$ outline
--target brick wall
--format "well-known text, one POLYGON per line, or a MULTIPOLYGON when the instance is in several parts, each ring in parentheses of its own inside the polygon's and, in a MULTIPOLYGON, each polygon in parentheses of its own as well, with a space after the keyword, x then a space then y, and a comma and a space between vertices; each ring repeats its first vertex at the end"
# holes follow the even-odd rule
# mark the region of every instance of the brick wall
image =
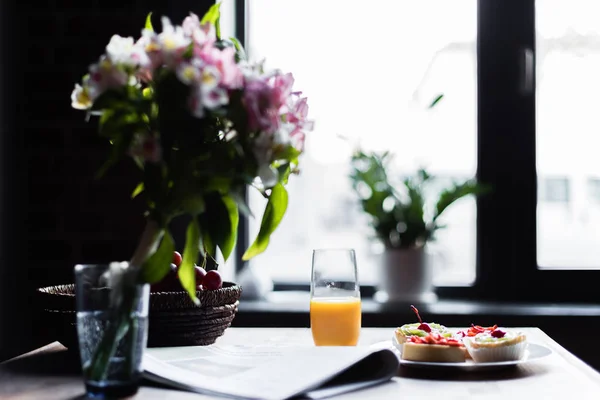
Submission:
POLYGON ((153 11, 155 27, 160 27, 159 15, 169 15, 175 23, 191 11, 201 14, 210 6, 210 0, 168 2, 156 0, 89 0, 84 2, 72 0, 51 0, 36 2, 27 0, 3 5, 4 32, 10 33, 3 41, 3 65, 12 64, 1 72, 6 84, 3 91, 3 114, 15 115, 9 133, 5 126, 4 135, 8 145, 4 147, 2 238, 12 237, 11 242, 3 241, 0 288, 2 288, 0 354, 19 351, 33 345, 44 344, 44 332, 36 324, 35 309, 31 296, 34 289, 42 286, 72 282, 75 263, 92 263, 128 259, 143 228, 142 205, 130 199, 130 194, 137 183, 137 169, 129 163, 122 163, 100 180, 92 179, 105 157, 109 145, 96 136, 96 123, 85 123, 85 112, 71 109, 70 94, 74 85, 87 71, 87 66, 101 55, 112 34, 138 37, 148 12, 153 11), (9 324, 20 328, 11 331, 3 328, 9 324))

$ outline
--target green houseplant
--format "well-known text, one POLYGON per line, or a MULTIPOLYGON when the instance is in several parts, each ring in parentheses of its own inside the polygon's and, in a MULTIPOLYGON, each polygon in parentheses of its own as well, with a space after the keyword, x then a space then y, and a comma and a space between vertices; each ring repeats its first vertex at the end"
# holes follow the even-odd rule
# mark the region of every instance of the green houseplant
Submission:
POLYGON ((201 19, 192 13, 179 25, 172 25, 168 17, 162 17, 162 32, 154 31, 150 14, 138 40, 113 35, 101 59, 89 66, 89 71, 75 87, 71 97, 73 107, 86 111, 88 117, 98 117, 99 134, 112 145, 105 165, 99 170, 99 177, 115 163, 130 160, 139 167, 140 182, 131 196, 142 196, 145 205, 146 226, 140 237, 138 246, 128 263, 115 263, 107 280, 113 288, 112 306, 115 310, 92 357, 83 367, 86 379, 96 382, 107 381, 109 364, 117 342, 131 331, 134 294, 139 286, 160 281, 169 271, 175 245, 170 229, 170 221, 184 216, 190 218, 182 260, 178 272, 181 285, 197 303, 195 264, 200 258, 201 264, 214 263, 218 250, 226 260, 235 246, 239 214, 251 215, 243 195, 246 189, 257 190, 268 200, 257 237, 242 257, 247 260, 265 251, 271 235, 282 220, 288 204, 288 195, 285 187, 291 174, 297 173, 306 133, 313 128, 307 117, 308 109, 307 99, 293 88, 294 79, 291 73, 265 69, 264 64, 251 62, 237 39, 221 37, 219 4, 215 4, 201 19))
POLYGON ((425 169, 419 169, 414 175, 405 177, 397 183, 390 178, 390 162, 393 156, 388 152, 381 153, 358 150, 352 156, 350 177, 353 187, 359 198, 363 211, 370 216, 371 225, 376 236, 385 246, 382 282, 382 288, 389 300, 397 300, 426 301, 433 298, 431 272, 425 249, 427 243, 435 239, 436 230, 444 228, 440 221, 442 214, 456 201, 466 196, 482 194, 487 189, 474 179, 454 183, 439 192, 433 204, 426 202, 428 185, 435 180, 425 169))

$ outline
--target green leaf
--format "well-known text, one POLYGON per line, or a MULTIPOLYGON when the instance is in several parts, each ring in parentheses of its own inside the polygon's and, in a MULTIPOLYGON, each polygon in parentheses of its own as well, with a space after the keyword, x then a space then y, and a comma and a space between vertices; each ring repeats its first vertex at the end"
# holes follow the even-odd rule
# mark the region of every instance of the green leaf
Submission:
POLYGON ((244 262, 265 251, 268 246, 270 240, 270 236, 275 230, 280 223, 286 211, 288 203, 288 194, 284 186, 280 182, 273 187, 261 222, 261 226, 258 234, 254 242, 247 250, 242 258, 244 262))
POLYGON ((100 111, 106 109, 114 109, 116 105, 127 101, 127 93, 123 90, 113 89, 109 89, 98 96, 94 101, 90 109, 92 111, 100 111))
POLYGON ((182 207, 185 211, 194 216, 202 213, 206 210, 206 206, 204 198, 199 194, 191 194, 182 199, 182 207))
POLYGON ((463 197, 470 195, 478 195, 486 193, 489 189, 487 186, 478 184, 475 180, 470 180, 460 184, 456 184, 449 188, 442 191, 436 205, 433 221, 435 222, 440 215, 453 203, 463 197))
POLYGON ((152 24, 151 18, 152 14, 152 12, 149 12, 146 18, 145 25, 145 29, 149 30, 153 32, 154 32, 154 30, 152 24))
POLYGON ((142 268, 142 280, 146 283, 154 283, 160 281, 169 271, 175 249, 175 245, 172 237, 169 231, 165 231, 160 245, 156 251, 147 259, 142 268))
POLYGON ((247 60, 247 56, 245 50, 242 45, 240 41, 236 38, 234 37, 230 37, 229 39, 233 44, 236 50, 235 59, 236 57, 236 62, 239 62, 241 60, 247 60))
POLYGON ((136 197, 141 193, 143 192, 144 188, 144 183, 142 182, 138 184, 132 193, 131 197, 132 199, 136 197))
POLYGON ((429 108, 432 108, 442 100, 444 96, 444 94, 440 94, 435 98, 429 106, 429 108))
POLYGON ((244 51, 244 49, 241 43, 238 39, 234 37, 230 37, 229 40, 233 43, 236 50, 239 51, 244 51))
POLYGON ((209 23, 215 26, 216 32, 217 40, 220 40, 220 7, 221 3, 219 2, 214 4, 213 4, 207 12, 203 17, 200 22, 202 24, 209 23))
POLYGON ((188 293, 191 299, 198 305, 200 304, 196 296, 196 290, 195 271, 194 266, 198 258, 201 242, 201 233, 197 218, 193 217, 188 226, 186 232, 186 241, 183 253, 183 259, 178 271, 178 276, 183 287, 188 293))
POLYGON ((288 163, 281 165, 277 168, 279 177, 279 181, 283 183, 285 185, 287 185, 289 180, 289 176, 291 173, 291 167, 289 163, 288 163))
MULTIPOLYGON (((216 253, 217 247, 216 242, 212 237, 209 229, 210 225, 205 225, 203 224, 202 236, 203 244, 204 249, 206 253, 212 256, 217 254, 216 253)), ((206 258, 202 261, 206 263, 206 258)))
POLYGON ((225 260, 228 259, 235 245, 237 237, 237 231, 239 220, 238 208, 236 203, 232 197, 228 196, 223 196, 216 193, 206 197, 206 212, 199 217, 202 224, 203 231, 204 247, 211 256, 216 257, 216 246, 218 246, 225 260))

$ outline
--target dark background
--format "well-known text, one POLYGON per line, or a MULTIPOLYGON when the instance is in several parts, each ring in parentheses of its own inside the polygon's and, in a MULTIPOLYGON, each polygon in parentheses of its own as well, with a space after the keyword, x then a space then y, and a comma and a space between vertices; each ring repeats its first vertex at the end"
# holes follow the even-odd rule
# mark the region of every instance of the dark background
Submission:
POLYGON ((129 259, 143 228, 143 208, 129 197, 136 184, 137 171, 131 163, 121 163, 100 180, 92 179, 106 156, 109 144, 97 137, 95 121, 85 122, 85 111, 71 109, 70 93, 92 63, 102 54, 112 35, 139 37, 148 13, 152 11, 154 25, 160 29, 160 15, 167 15, 179 23, 190 10, 202 16, 211 4, 206 0, 183 1, 99 0, 84 1, 68 0, 52 0, 43 2, 2 0, 1 7, 1 112, 2 140, 0 206, 1 210, 0 277, 0 359, 28 350, 33 345, 43 345, 45 329, 40 325, 32 294, 35 288, 73 282, 73 265, 80 263, 93 263, 129 259))
MULTIPOLYGON (((136 184, 136 169, 129 163, 121 163, 100 181, 92 178, 105 158, 108 144, 96 136, 96 122, 85 123, 85 112, 70 108, 70 95, 75 83, 87 72, 88 65, 99 58, 113 34, 138 37, 148 12, 154 12, 154 25, 160 27, 159 16, 168 15, 172 21, 180 21, 190 10, 202 16, 212 2, 208 0, 146 1, 136 0, 51 0, 44 2, 4 0, 0 3, 0 77, 1 110, 0 205, 0 360, 48 343, 47 329, 34 302, 34 290, 39 287, 72 282, 74 264, 128 260, 143 226, 142 208, 129 197, 136 184)), ((527 218, 531 211, 512 195, 515 185, 527 186, 528 182, 515 181, 513 176, 522 176, 511 170, 498 171, 496 160, 482 156, 480 177, 493 179, 499 192, 507 194, 478 204, 489 218, 478 218, 487 234, 479 235, 482 265, 488 266, 481 287, 485 291, 472 291, 470 300, 500 296, 490 288, 509 288, 514 286, 514 271, 492 267, 520 266, 524 254, 532 254, 501 243, 523 231, 535 230, 535 221, 527 218)), ((600 367, 599 348, 595 342, 595 329, 600 328, 599 318, 593 309, 577 309, 568 305, 542 310, 513 303, 492 307, 476 308, 469 313, 425 309, 428 315, 450 325, 468 325, 475 316, 480 324, 492 324, 501 319, 506 325, 539 326, 566 347, 591 364, 600 367), (575 332, 580 340, 572 340, 575 332)), ((520 40, 517 30, 507 26, 491 27, 479 38, 486 43, 479 65, 481 87, 494 95, 480 102, 480 138, 489 138, 485 147, 494 150, 499 159, 503 153, 512 155, 515 148, 508 131, 518 140, 513 121, 498 111, 504 106, 517 120, 525 107, 508 101, 502 93, 509 90, 502 77, 517 74, 511 68, 497 62, 499 53, 490 46, 509 52, 506 42, 494 43, 497 37, 508 42, 520 40)), ((308 326, 307 312, 295 310, 272 312, 263 305, 243 304, 234 325, 308 326)), ((374 307, 364 315, 365 326, 392 326, 411 317, 410 311, 374 307)), ((521 280, 531 300, 551 292, 557 300, 564 293, 545 283, 537 275, 521 280)), ((581 297, 597 296, 597 291, 590 291, 591 280, 556 280, 557 287, 578 294, 577 285, 588 285, 581 297)), ((490 6, 485 11, 490 20, 499 20, 499 11, 490 6)), ((535 240, 515 241, 530 249, 535 240)), ((521 153, 523 164, 535 159, 521 153)), ((535 198, 533 194, 530 204, 535 213, 535 198)), ((525 258, 533 268, 536 261, 525 258)), ((533 147, 520 147, 522 153, 533 147)))

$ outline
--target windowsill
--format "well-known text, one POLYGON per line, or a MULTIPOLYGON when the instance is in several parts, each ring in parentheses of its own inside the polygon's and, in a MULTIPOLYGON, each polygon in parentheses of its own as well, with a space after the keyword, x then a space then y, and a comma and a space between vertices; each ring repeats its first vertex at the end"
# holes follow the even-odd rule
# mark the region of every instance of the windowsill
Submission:
MULTIPOLYGON (((467 300, 440 300, 435 303, 418 305, 421 314, 424 319, 449 325, 494 324, 519 326, 537 326, 552 323, 564 323, 566 319, 584 319, 600 317, 600 304, 517 303, 507 303, 467 300)), ((268 326, 275 325, 296 326, 306 326, 309 310, 309 292, 282 291, 270 293, 267 300, 254 301, 241 299, 239 311, 234 324, 238 326, 268 326)), ((363 326, 396 326, 414 320, 415 317, 408 304, 381 304, 371 299, 362 299, 363 326)))

